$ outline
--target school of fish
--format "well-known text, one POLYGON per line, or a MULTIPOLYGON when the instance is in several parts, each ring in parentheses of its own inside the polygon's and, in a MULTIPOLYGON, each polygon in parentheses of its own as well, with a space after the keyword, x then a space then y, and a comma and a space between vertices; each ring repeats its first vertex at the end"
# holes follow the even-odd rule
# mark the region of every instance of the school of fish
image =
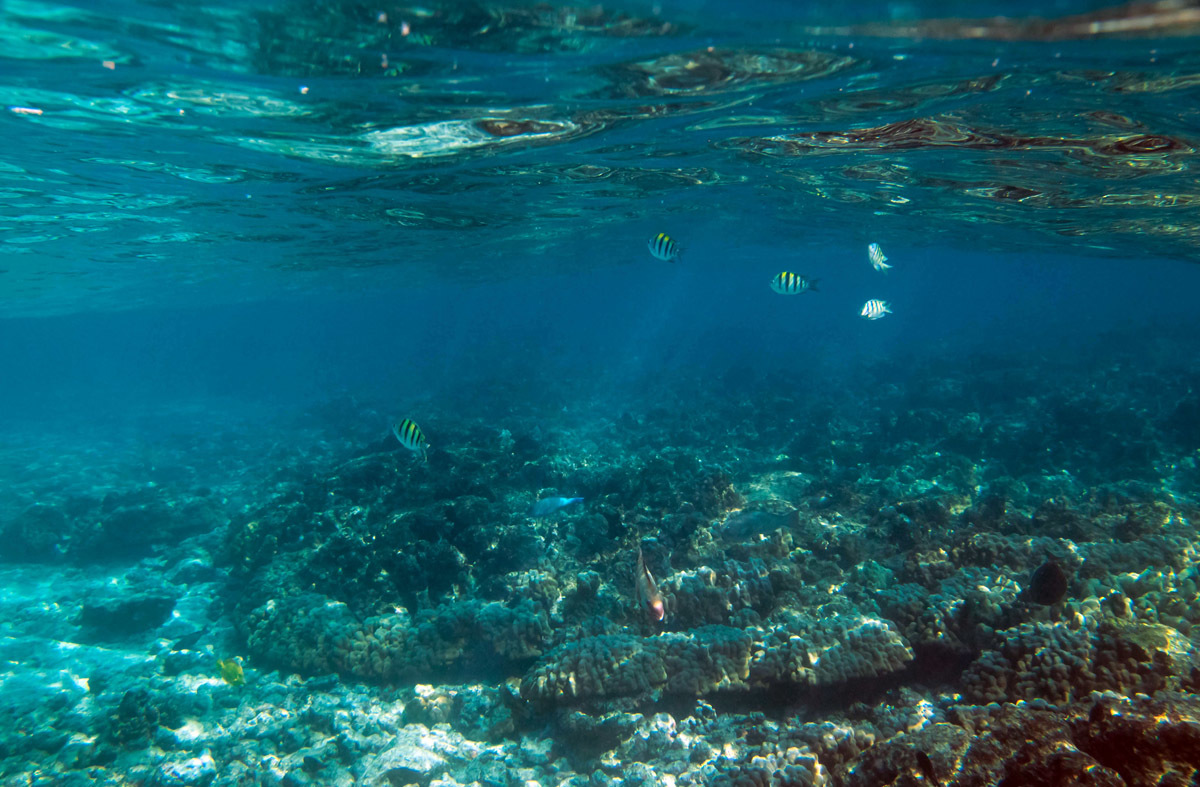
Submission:
MULTIPOLYGON (((778 294, 793 295, 808 292, 817 292, 817 279, 808 276, 783 270, 771 279, 770 288, 778 294)), ((660 260, 674 262, 679 259, 681 249, 676 240, 667 234, 661 232, 649 238, 648 247, 651 255, 660 260)), ((880 299, 869 299, 863 307, 860 314, 863 318, 873 321, 892 313, 890 303, 880 299)), ((874 270, 880 272, 886 272, 894 266, 887 263, 887 257, 878 243, 873 242, 868 245, 868 259, 874 270)))
MULTIPOLYGON (((661 623, 666 617, 665 602, 651 573, 646 566, 644 553, 639 545, 633 576, 633 596, 636 604, 652 623, 661 623)), ((429 444, 420 427, 410 418, 405 418, 392 425, 392 433, 403 447, 427 460, 429 444)), ((816 285, 818 280, 812 277, 783 270, 771 279, 770 286, 775 293, 790 295, 819 291, 816 285)), ((677 241, 666 233, 658 233, 649 239, 647 244, 652 257, 667 262, 676 262, 683 251, 677 241)), ((547 517, 571 505, 584 502, 582 497, 553 496, 535 500, 526 513, 533 518, 547 517)), ((860 313, 864 319, 875 320, 891 313, 890 303, 879 299, 871 299, 866 302, 860 313)), ((887 258, 877 242, 868 245, 868 258, 875 271, 884 272, 894 267, 886 263, 887 258)), ((240 677, 235 663, 222 664, 223 677, 231 681, 240 677)))

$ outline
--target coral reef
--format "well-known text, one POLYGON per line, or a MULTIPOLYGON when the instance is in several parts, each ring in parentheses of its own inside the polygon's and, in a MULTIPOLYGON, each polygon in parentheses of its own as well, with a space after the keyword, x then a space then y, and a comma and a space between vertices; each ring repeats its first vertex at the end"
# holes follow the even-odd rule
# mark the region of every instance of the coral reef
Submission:
POLYGON ((1200 569, 1195 477, 1180 442, 1165 437, 1181 408, 1169 389, 1143 414, 1130 416, 1122 379, 1102 370, 1066 389, 1041 394, 1021 367, 980 381, 968 370, 913 372, 924 393, 864 382, 853 408, 777 390, 774 407, 810 408, 786 423, 718 387, 661 392, 642 410, 574 414, 557 433, 510 409, 505 429, 430 414, 422 426, 455 448, 420 462, 373 432, 352 430, 362 413, 316 412, 311 452, 266 472, 258 488, 219 498, 179 483, 140 492, 113 475, 99 492, 73 500, 25 494, 3 524, 9 560, 54 565, 58 608, 27 602, 49 596, 47 580, 10 564, 10 586, 27 594, 2 603, 6 629, 35 639, 0 644, 8 663, 41 664, 60 642, 75 642, 77 667, 5 676, 3 687, 38 710, 24 718, 6 715, 0 762, 5 777, 28 773, 41 751, 60 783, 115 783, 119 772, 148 783, 235 785, 262 766, 268 782, 293 785, 353 783, 631 785, 784 785, 1181 784, 1194 779, 1200 657, 1191 637, 1200 621, 1200 569), (633 575, 639 549, 663 596, 666 617, 652 620, 635 604, 633 575), (580 495, 584 502, 535 519, 527 514, 534 499, 580 495), (680 412, 697 403, 738 440, 719 439, 680 412), (127 568, 116 575, 83 554, 101 545, 127 568), (225 683, 219 664, 236 656, 244 667, 245 686, 225 683), (1163 470, 1171 492, 1147 483, 1146 461, 1163 470), (1089 410, 1126 437, 1083 424, 1089 410), (123 645, 148 656, 116 660, 123 645))
POLYGON ((521 695, 526 698, 551 701, 647 695, 653 692, 697 696, 717 690, 748 686, 752 641, 746 633, 728 627, 706 626, 687 635, 671 634, 655 637, 637 637, 629 635, 604 635, 584 638, 558 647, 521 680, 521 695))

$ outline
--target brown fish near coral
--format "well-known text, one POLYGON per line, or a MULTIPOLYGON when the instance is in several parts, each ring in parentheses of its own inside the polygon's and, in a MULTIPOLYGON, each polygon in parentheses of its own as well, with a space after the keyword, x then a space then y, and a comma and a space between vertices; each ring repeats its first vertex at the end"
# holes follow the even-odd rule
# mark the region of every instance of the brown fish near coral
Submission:
POLYGON ((1059 603, 1067 595, 1069 579, 1063 567, 1057 561, 1049 560, 1037 568, 1032 574, 1027 593, 1027 597, 1033 602, 1043 605, 1053 605, 1059 603))
POLYGON ((922 774, 926 780, 936 787, 942 787, 936 776, 932 762, 928 754, 923 751, 916 751, 916 762, 922 774))
POLYGON ((638 604, 654 622, 658 622, 663 620, 665 616, 665 606, 661 595, 651 574, 646 567, 642 550, 639 545, 637 564, 634 572, 635 598, 638 604))

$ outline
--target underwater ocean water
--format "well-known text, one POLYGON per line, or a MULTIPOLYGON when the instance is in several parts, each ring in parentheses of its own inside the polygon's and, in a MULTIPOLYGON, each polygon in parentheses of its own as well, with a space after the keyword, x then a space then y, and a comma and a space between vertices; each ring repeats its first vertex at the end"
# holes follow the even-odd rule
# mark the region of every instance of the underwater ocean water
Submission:
POLYGON ((347 0, 0 0, 0 785, 833 786, 1183 785, 1200 783, 1200 8, 1193 0, 807 3, 778 0, 623 0, 578 6, 505 0, 361 3, 347 0))

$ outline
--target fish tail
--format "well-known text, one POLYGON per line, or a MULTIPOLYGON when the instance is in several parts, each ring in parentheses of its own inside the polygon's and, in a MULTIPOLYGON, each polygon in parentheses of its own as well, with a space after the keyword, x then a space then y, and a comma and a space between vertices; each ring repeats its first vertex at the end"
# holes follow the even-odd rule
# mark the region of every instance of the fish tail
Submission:
POLYGON ((819 279, 810 279, 808 282, 808 289, 814 292, 818 292, 819 290, 817 286, 819 279))

